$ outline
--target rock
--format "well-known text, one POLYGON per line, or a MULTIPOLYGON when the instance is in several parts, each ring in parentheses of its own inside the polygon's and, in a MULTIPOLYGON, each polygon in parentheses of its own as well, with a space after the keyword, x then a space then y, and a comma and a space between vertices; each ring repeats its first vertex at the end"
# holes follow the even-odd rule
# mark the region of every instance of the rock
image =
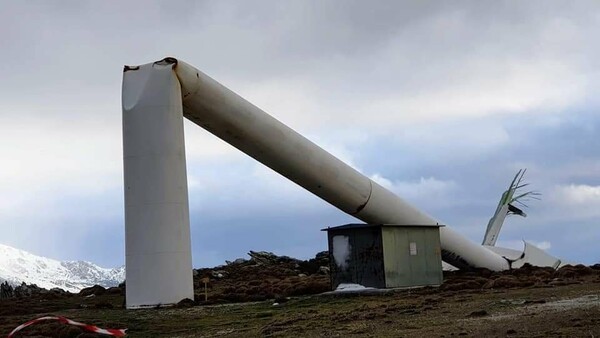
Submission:
POLYGON ((239 258, 232 261, 225 260, 227 266, 228 265, 236 264, 238 265, 243 264, 248 262, 248 260, 243 258, 239 258))
POLYGON ((55 288, 50 289, 49 292, 60 295, 66 295, 70 293, 60 288, 55 287, 55 288))
POLYGON ((468 317, 481 317, 489 315, 487 314, 489 313, 485 310, 478 310, 470 313, 468 317))
POLYGON ((303 261, 286 256, 278 256, 270 252, 262 251, 256 252, 251 250, 248 254, 251 258, 256 264, 265 265, 275 265, 283 263, 299 263, 303 261))
POLYGON ((188 298, 185 298, 177 303, 176 307, 181 308, 187 308, 192 307, 196 305, 195 301, 188 298))
POLYGON ((277 256, 271 252, 262 251, 256 252, 251 250, 248 254, 251 258, 253 260, 257 263, 260 264, 272 264, 276 262, 277 262, 278 258, 278 256, 277 256))
POLYGON ((13 291, 15 297, 20 298, 30 297, 34 295, 37 295, 48 291, 42 288, 41 288, 34 284, 28 285, 27 284, 23 282, 20 286, 15 287, 13 291))
POLYGON ((298 274, 298 277, 307 277, 307 275, 302 273, 298 274))
POLYGON ((48 300, 52 299, 56 299, 66 297, 72 295, 71 293, 59 288, 52 288, 52 289, 45 291, 41 292, 40 296, 44 299, 48 300))
POLYGON ((83 296, 96 295, 101 295, 105 293, 106 293, 106 289, 103 287, 99 285, 94 285, 94 286, 82 289, 79 293, 79 295, 83 296))
POLYGON ((315 255, 315 259, 320 262, 330 263, 329 262, 329 251, 321 251, 315 255))
MULTIPOLYGON (((505 288, 520 287, 524 286, 524 283, 520 281, 520 280, 513 276, 501 276, 493 280, 491 280, 484 285, 481 287, 485 289, 496 288, 505 288)), ((532 284, 530 285, 533 285, 533 281, 532 284)))
POLYGON ((320 266, 319 269, 319 274, 325 275, 329 275, 330 273, 330 268, 327 266, 320 266))
POLYGON ((579 276, 583 276, 590 275, 596 273, 596 270, 590 267, 579 264, 581 265, 574 265, 576 266, 567 265, 560 268, 554 273, 555 277, 572 279, 579 276))
POLYGON ((310 259, 306 261, 299 262, 298 267, 303 273, 310 275, 319 273, 323 274, 321 271, 321 267, 326 266, 324 267, 329 267, 329 251, 324 251, 316 254, 315 258, 310 259))
POLYGON ((12 286, 13 285, 8 284, 8 282, 3 282, 5 283, 0 284, 0 299, 5 299, 12 298, 14 295, 14 290, 12 286))
POLYGON ((220 279, 225 277, 228 273, 226 271, 222 270, 218 270, 216 271, 212 271, 211 273, 212 277, 220 279))
POLYGON ((107 293, 111 294, 115 294, 120 295, 124 294, 124 290, 118 287, 111 287, 107 289, 107 293))

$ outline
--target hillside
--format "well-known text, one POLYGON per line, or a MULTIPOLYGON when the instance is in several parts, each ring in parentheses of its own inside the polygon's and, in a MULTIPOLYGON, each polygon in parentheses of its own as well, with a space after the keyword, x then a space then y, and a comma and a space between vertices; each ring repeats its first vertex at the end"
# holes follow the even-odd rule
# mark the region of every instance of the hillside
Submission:
MULTIPOLYGON (((129 328, 129 337, 188 337, 311 336, 444 337, 462 336, 519 337, 600 336, 600 266, 567 266, 557 270, 527 266, 512 271, 494 272, 487 270, 446 272, 442 286, 405 290, 379 290, 360 293, 329 293, 329 277, 324 266, 327 257, 321 253, 311 260, 302 261, 265 252, 250 252, 250 259, 240 259, 215 268, 195 270, 196 300, 183 301, 176 307, 141 310, 124 310, 125 285, 106 289, 100 286, 84 289, 78 295, 53 291, 33 290, 30 297, 13 298, 0 300, 0 334, 4 334, 23 322, 48 313, 66 316, 75 320, 110 328, 129 328), (208 301, 204 300, 203 277, 208 277, 208 301)), ((26 328, 25 334, 38 337, 101 337, 88 334, 82 335, 81 329, 55 324, 43 324, 26 328)))
POLYGON ((11 284, 18 285, 24 282, 28 284, 34 284, 44 289, 60 288, 66 291, 73 292, 79 292, 81 289, 95 285, 101 285, 106 287, 115 286, 122 282, 125 278, 125 268, 121 267, 112 269, 104 268, 98 266, 92 263, 83 261, 67 261, 63 262, 48 258, 35 255, 28 252, 4 245, 0 244, 0 281, 7 281, 11 284))

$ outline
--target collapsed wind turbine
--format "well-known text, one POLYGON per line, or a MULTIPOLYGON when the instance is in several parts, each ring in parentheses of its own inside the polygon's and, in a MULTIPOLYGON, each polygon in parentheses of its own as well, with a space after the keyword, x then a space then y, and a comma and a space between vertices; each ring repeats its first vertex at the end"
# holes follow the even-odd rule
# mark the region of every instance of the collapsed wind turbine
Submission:
MULTIPOLYGON (((125 201, 127 308, 135 308, 176 303, 185 298, 193 298, 190 232, 183 122, 184 117, 188 119, 341 210, 369 224, 431 225, 440 223, 338 159, 304 137, 195 68, 175 58, 166 58, 160 61, 139 66, 125 66, 122 93, 125 201)), ((443 261, 459 268, 483 267, 493 270, 502 270, 510 268, 510 262, 501 254, 471 241, 448 227, 439 229, 443 261)))

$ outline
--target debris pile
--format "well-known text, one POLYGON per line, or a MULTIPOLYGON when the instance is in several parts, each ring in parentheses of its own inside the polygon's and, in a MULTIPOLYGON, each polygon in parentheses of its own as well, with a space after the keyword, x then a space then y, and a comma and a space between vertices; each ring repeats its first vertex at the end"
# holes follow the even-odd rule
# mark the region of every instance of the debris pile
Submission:
POLYGON ((472 271, 454 271, 444 272, 444 281, 439 290, 446 291, 454 291, 474 289, 498 289, 532 287, 550 287, 590 282, 600 282, 600 263, 592 266, 577 265, 573 266, 569 265, 564 266, 556 270, 549 267, 537 267, 526 264, 522 267, 517 269, 495 272, 485 269, 476 269, 472 271))
POLYGON ((249 251, 249 259, 240 258, 233 261, 227 261, 225 265, 209 269, 199 269, 194 271, 194 286, 197 295, 196 299, 199 303, 206 304, 229 302, 256 301, 271 299, 280 299, 291 296, 305 295, 321 293, 330 290, 329 269, 329 257, 328 252, 320 252, 313 258, 305 261, 285 256, 278 256, 270 252, 262 251, 249 251), (208 300, 204 300, 204 291, 205 285, 203 281, 209 281, 206 285, 208 300))

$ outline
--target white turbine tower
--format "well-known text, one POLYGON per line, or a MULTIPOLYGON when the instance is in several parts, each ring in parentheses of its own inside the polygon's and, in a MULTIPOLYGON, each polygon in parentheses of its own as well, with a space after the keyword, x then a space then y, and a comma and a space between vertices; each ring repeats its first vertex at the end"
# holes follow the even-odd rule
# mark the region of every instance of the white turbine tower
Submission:
POLYGON ((174 303, 186 298, 193 299, 192 271, 189 214, 183 122, 182 97, 180 83, 173 69, 173 63, 163 61, 136 67, 125 67, 122 92, 125 204, 126 252, 126 302, 128 308, 174 303))

